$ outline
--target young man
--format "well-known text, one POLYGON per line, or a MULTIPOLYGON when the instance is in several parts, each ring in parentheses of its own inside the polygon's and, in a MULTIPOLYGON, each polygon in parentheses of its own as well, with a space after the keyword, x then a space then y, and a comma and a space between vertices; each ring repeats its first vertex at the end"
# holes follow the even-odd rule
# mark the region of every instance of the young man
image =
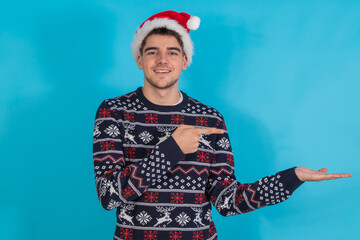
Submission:
POLYGON ((108 210, 117 208, 117 222, 114 239, 217 239, 216 229, 211 217, 211 203, 222 216, 229 216, 244 213, 266 206, 276 204, 285 200, 305 181, 318 181, 352 176, 348 174, 327 174, 325 168, 315 171, 304 167, 292 168, 261 179, 251 184, 242 184, 236 180, 234 173, 234 160, 224 119, 217 110, 201 103, 178 90, 178 83, 181 72, 191 63, 193 50, 191 40, 188 33, 190 29, 196 30, 201 20, 185 13, 167 11, 152 16, 142 24, 135 35, 132 47, 133 54, 138 66, 144 73, 144 86, 123 96, 103 101, 96 114, 94 137, 94 162, 98 197, 103 207, 108 210))

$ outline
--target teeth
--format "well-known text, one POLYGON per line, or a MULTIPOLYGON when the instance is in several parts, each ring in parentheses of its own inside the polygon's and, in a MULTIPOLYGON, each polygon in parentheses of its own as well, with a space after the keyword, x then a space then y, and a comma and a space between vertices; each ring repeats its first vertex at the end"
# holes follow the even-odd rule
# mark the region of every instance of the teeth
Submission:
POLYGON ((155 70, 155 72, 163 73, 167 73, 171 71, 167 70, 155 70))

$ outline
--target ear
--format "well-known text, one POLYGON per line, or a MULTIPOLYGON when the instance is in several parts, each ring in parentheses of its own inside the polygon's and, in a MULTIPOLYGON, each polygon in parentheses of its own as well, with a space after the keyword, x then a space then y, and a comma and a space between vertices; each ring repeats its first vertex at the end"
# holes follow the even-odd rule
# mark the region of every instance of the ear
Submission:
POLYGON ((139 55, 137 60, 137 64, 139 69, 143 69, 142 58, 142 57, 143 56, 139 55))
POLYGON ((187 57, 184 53, 183 58, 182 70, 186 70, 187 68, 187 57))

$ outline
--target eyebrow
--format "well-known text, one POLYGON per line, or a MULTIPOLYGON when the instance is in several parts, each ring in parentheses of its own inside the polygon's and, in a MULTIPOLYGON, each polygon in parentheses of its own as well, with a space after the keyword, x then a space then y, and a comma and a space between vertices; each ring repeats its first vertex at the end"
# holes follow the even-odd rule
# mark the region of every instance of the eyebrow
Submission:
MULTIPOLYGON (((145 49, 144 52, 152 50, 159 50, 159 48, 157 47, 149 47, 145 49)), ((180 48, 174 47, 170 47, 166 49, 169 50, 174 50, 179 52, 180 54, 181 52, 180 48)))
POLYGON ((180 48, 175 47, 166 48, 169 50, 174 50, 179 52, 180 54, 181 52, 180 48))
POLYGON ((152 50, 158 50, 158 48, 156 47, 149 47, 145 49, 144 52, 152 50))

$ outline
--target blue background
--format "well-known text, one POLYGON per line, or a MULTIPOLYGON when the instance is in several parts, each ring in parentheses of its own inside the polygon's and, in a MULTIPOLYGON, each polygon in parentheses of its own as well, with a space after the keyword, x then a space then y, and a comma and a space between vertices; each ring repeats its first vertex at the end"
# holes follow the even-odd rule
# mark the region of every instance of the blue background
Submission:
POLYGON ((114 211, 108 212, 101 208, 96 193, 92 161, 92 135, 95 112, 102 100, 128 93, 143 84, 143 74, 133 61, 129 45, 137 28, 143 21, 156 12, 172 9, 199 16, 202 20, 200 28, 190 33, 196 46, 192 66, 182 73, 179 87, 191 96, 219 110, 226 119, 235 156, 236 176, 240 182, 253 182, 262 177, 293 166, 306 166, 315 169, 327 166, 331 172, 352 172, 353 178, 317 183, 304 183, 287 202, 243 215, 224 218, 214 211, 214 217, 220 239, 358 239, 360 216, 358 206, 359 199, 360 115, 360 1, 354 1, 192 1, 184 0, 177 4, 166 1, 137 1, 93 0, 31 1, 16 0, 0 2, 0 142, 1 158, 0 239, 112 239, 116 218, 114 211))

